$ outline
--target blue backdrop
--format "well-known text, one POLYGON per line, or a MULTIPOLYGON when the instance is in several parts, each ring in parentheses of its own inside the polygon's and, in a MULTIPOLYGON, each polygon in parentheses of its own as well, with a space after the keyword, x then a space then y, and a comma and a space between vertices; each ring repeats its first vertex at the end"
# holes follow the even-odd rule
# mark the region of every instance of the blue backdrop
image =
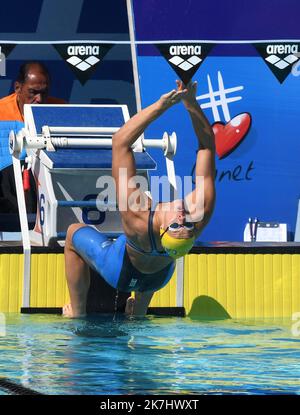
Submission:
MULTIPOLYGON (((226 124, 240 113, 248 113, 252 119, 248 134, 241 135, 239 145, 231 152, 221 158, 217 156, 217 170, 216 179, 217 197, 216 210, 210 223, 200 238, 205 241, 224 240, 242 241, 244 227, 249 217, 257 217, 261 220, 279 221, 288 224, 289 236, 293 239, 300 188, 300 166, 299 162, 300 148, 300 77, 290 74, 281 84, 257 50, 258 41, 272 40, 277 44, 285 44, 289 41, 296 43, 299 49, 300 29, 297 20, 300 10, 300 4, 296 1, 239 1, 181 2, 152 0, 147 2, 135 0, 136 35, 138 42, 138 59, 143 105, 149 104, 161 94, 174 87, 174 80, 178 77, 170 65, 153 45, 159 42, 193 41, 198 42, 213 41, 215 45, 192 79, 199 81, 198 100, 212 125, 218 120, 226 124), (209 91, 209 81, 212 86, 216 103, 209 91), (229 40, 232 44, 221 44, 229 40), (223 88, 224 96, 219 97, 223 88)), ((194 167, 196 141, 189 119, 182 105, 178 105, 147 130, 148 137, 159 134, 163 130, 176 131, 178 136, 178 151, 175 159, 176 171, 180 176, 189 175, 194 167)), ((159 174, 165 174, 164 162, 159 152, 152 152, 159 161, 159 174)), ((217 138, 219 146, 224 138, 221 133, 217 138)), ((278 61, 283 62, 283 57, 279 56, 278 61)))

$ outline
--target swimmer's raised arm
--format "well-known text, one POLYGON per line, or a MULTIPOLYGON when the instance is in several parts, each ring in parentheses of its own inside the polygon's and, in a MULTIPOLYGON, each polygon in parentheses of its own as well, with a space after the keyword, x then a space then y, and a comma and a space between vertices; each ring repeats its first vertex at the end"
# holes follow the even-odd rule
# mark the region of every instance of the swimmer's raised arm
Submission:
MULTIPOLYGON (((190 212, 198 223, 199 234, 203 228, 208 222, 213 211, 215 200, 215 141, 213 131, 209 123, 196 99, 197 86, 197 82, 191 82, 185 87, 181 81, 177 81, 178 90, 186 89, 187 91, 183 97, 182 101, 191 118, 192 123, 198 142, 198 148, 196 160, 195 176, 202 177, 204 180, 204 193, 203 198, 198 196, 201 192, 201 191, 197 194, 197 186, 197 179, 196 182, 196 187, 194 191, 186 197, 186 201, 190 206, 194 206, 194 210, 190 212), (202 218, 200 220, 196 218, 202 218)), ((199 180, 200 185, 203 183, 199 180)))
MULTIPOLYGON (((124 202, 127 204, 131 194, 138 189, 127 184, 136 174, 136 168, 133 153, 131 148, 134 143, 151 123, 158 118, 168 109, 180 101, 187 92, 185 88, 180 89, 182 90, 173 90, 163 95, 154 103, 139 112, 126 122, 114 135, 112 141, 112 152, 113 156, 112 163, 112 174, 115 179, 118 203, 124 207, 124 202), (120 169, 126 169, 126 173, 127 189, 122 186, 122 195, 119 190, 120 174, 120 169), (127 201, 120 200, 120 197, 124 198, 125 190, 127 201)), ((122 216, 123 220, 126 216, 131 215, 129 207, 127 209, 123 209, 122 216)), ((136 215, 140 212, 136 212, 134 214, 136 215)))

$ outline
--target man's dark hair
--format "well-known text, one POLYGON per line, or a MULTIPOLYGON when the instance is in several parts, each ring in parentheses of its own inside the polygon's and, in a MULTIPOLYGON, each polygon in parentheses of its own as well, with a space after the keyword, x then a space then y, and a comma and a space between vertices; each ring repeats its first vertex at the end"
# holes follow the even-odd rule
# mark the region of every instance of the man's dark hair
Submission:
POLYGON ((45 65, 41 62, 37 61, 28 61, 30 62, 26 62, 20 66, 18 75, 16 81, 22 84, 26 82, 28 75, 28 74, 33 66, 37 66, 40 70, 41 74, 42 72, 48 79, 50 83, 50 76, 48 70, 45 65))

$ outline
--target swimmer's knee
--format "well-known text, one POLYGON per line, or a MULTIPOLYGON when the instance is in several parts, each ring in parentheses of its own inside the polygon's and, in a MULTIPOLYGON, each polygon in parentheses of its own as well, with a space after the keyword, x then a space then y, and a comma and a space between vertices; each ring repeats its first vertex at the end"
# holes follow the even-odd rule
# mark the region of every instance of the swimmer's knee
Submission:
POLYGON ((84 224, 79 223, 75 223, 70 225, 69 226, 67 230, 66 239, 66 244, 72 245, 72 239, 75 232, 79 229, 87 226, 84 224))

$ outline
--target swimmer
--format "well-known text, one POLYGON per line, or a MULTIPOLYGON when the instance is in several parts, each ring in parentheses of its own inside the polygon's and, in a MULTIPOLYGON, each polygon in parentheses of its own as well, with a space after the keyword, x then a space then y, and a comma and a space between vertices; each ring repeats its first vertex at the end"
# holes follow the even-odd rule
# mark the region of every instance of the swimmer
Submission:
POLYGON ((95 229, 83 224, 73 224, 68 228, 65 247, 65 257, 66 275, 71 303, 63 307, 64 316, 74 318, 86 316, 86 304, 90 281, 89 267, 94 268, 112 287, 125 292, 135 292, 135 296, 128 299, 125 313, 137 316, 145 315, 154 292, 160 289, 168 283, 174 272, 176 260, 189 252, 195 240, 210 220, 214 208, 215 194, 214 178, 215 174, 215 146, 213 130, 196 100, 197 82, 191 82, 186 86, 180 81, 176 81, 177 88, 161 96, 157 101, 139 112, 129 120, 114 134, 112 142, 112 172, 116 185, 118 206, 126 204, 126 209, 120 210, 124 233, 113 242, 95 229), (138 208, 136 203, 132 203, 133 196, 138 194, 139 201, 146 199, 138 186, 132 187, 132 180, 136 175, 136 169, 132 146, 149 125, 174 105, 181 101, 190 117, 198 143, 195 174, 204 180, 196 183, 195 189, 182 200, 178 199, 153 206, 149 197, 145 202, 146 206, 138 208), (124 187, 124 177, 120 174, 127 171, 124 187), (122 181, 121 192, 119 190, 120 181, 122 181))

